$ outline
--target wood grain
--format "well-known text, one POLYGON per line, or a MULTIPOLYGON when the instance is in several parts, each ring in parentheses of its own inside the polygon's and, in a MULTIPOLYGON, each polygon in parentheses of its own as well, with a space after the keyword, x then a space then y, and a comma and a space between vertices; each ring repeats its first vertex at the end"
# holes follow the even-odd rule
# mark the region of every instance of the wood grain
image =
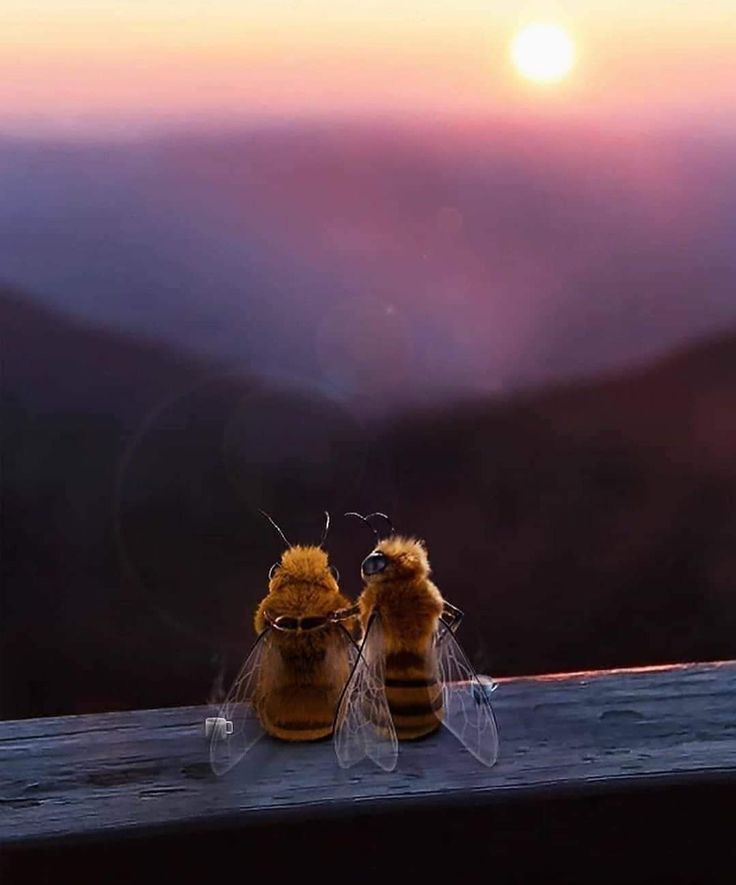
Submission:
POLYGON ((347 810, 383 810, 441 803, 450 806, 502 802, 509 797, 570 791, 581 794, 694 780, 736 783, 736 661, 635 671, 621 671, 503 680, 492 697, 501 736, 500 760, 492 770, 478 764, 447 731, 415 744, 401 744, 398 769, 388 775, 366 763, 346 772, 337 767, 331 743, 287 745, 265 738, 240 765, 220 780, 210 773, 203 722, 211 709, 196 707, 0 722, 0 845, 33 847, 93 837, 110 838, 124 835, 181 833, 191 830, 244 827, 274 819, 338 815, 347 810))

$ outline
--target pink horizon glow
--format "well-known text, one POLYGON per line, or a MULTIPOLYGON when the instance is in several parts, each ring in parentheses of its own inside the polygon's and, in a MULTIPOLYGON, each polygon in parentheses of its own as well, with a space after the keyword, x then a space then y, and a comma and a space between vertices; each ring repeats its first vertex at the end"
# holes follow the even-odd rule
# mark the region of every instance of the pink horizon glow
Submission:
POLYGON ((410 0, 398 11, 385 0, 375 0, 344 11, 325 0, 309 0, 297 8, 282 2, 237 4, 230 0, 184 0, 175 6, 162 0, 84 3, 56 0, 51 12, 42 0, 8 0, 0 38, 0 129, 157 127, 188 120, 232 122, 288 117, 431 115, 603 118, 729 124, 736 119, 736 21, 729 0, 708 0, 707 9, 695 4, 664 4, 662 0, 603 2, 593 11, 581 0, 548 6, 538 3, 513 13, 503 4, 478 5, 436 0, 425 4, 410 0), (567 27, 576 45, 577 62, 570 76, 559 85, 542 87, 523 82, 508 61, 508 44, 522 23, 539 18, 567 27))

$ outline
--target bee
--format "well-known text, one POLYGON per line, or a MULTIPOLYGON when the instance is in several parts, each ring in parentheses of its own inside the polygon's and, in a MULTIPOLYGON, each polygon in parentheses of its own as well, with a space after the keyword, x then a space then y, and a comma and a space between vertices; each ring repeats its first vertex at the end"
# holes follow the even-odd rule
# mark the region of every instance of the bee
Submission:
POLYGON ((376 546, 362 563, 363 591, 358 602, 364 635, 358 658, 338 705, 333 738, 338 762, 344 769, 367 757, 388 772, 397 764, 399 740, 414 740, 431 734, 444 724, 477 760, 490 767, 496 762, 498 751, 498 730, 488 695, 490 687, 481 681, 455 638, 463 613, 443 599, 438 587, 430 580, 430 566, 424 541, 395 534, 386 514, 353 515, 363 520, 375 534, 376 546), (370 519, 378 515, 388 522, 391 534, 381 540, 370 519))
POLYGON ((359 608, 339 592, 337 570, 330 566, 323 546, 329 530, 330 518, 327 512, 322 538, 317 546, 292 545, 269 515, 261 511, 287 546, 278 562, 271 567, 268 577, 268 593, 258 606, 254 618, 257 639, 235 680, 216 718, 207 720, 206 733, 210 734, 210 760, 213 771, 220 776, 237 764, 265 733, 284 741, 312 741, 331 736, 336 708, 343 688, 357 657, 357 641, 360 637, 359 608))

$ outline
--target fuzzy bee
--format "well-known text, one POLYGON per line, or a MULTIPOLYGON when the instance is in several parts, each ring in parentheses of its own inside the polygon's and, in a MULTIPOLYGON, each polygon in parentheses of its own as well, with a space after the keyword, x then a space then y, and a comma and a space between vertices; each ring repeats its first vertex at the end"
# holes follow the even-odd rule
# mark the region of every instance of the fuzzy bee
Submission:
POLYGON ((264 513, 287 546, 278 562, 270 568, 268 593, 256 610, 254 621, 257 638, 216 718, 209 721, 211 767, 217 775, 224 774, 240 761, 264 733, 285 741, 311 741, 329 736, 332 732, 336 708, 343 688, 357 657, 356 641, 359 637, 359 608, 339 592, 337 571, 329 565, 327 554, 322 548, 329 529, 329 513, 319 546, 292 546, 271 517, 264 513))
POLYGON ((426 547, 422 541, 396 535, 388 522, 392 533, 381 541, 369 518, 385 514, 345 514, 362 518, 375 534, 376 546, 361 565, 364 589, 359 600, 361 621, 365 631, 360 653, 339 703, 335 720, 334 745, 340 766, 349 767, 367 756, 387 772, 396 767, 399 740, 419 739, 445 725, 479 762, 492 767, 498 754, 498 731, 488 695, 489 686, 481 682, 454 636, 463 614, 444 600, 439 590, 429 577, 430 569, 426 547))

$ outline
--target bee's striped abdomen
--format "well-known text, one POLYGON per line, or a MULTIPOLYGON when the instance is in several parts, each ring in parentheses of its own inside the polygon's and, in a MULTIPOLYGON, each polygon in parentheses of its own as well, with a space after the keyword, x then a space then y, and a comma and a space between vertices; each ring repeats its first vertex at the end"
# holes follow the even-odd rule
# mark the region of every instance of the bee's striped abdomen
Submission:
POLYGON ((338 694, 332 686, 318 686, 288 685, 272 692, 263 701, 259 711, 264 726, 271 736, 290 741, 308 741, 320 739, 331 735, 338 694))
POLYGON ((322 739, 332 734, 335 713, 342 689, 349 672, 347 651, 341 638, 325 632, 281 636, 279 640, 279 665, 274 667, 272 682, 264 686, 258 705, 258 714, 265 729, 271 736, 288 741, 310 741, 322 739))
POLYGON ((437 677, 436 670, 428 656, 411 652, 404 651, 387 655, 386 663, 385 688, 389 707, 399 740, 408 740, 415 739, 434 732, 441 724, 443 711, 442 687, 437 677))

